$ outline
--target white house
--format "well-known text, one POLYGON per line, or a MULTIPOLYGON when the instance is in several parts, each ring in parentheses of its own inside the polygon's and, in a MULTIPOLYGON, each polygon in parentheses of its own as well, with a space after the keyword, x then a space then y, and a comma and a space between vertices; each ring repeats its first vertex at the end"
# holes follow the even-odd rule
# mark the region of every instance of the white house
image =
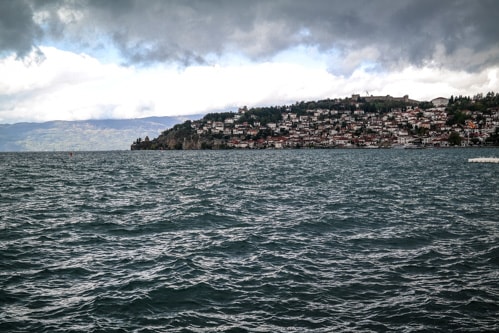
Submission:
POLYGON ((432 100, 431 101, 432 104, 436 107, 444 107, 448 105, 449 100, 446 98, 442 97, 439 97, 432 100))

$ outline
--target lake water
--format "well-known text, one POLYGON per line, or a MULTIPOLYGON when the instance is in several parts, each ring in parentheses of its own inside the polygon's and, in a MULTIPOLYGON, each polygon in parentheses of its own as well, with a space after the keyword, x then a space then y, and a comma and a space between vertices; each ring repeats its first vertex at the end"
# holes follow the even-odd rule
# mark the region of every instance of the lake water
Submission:
POLYGON ((76 152, 72 158, 66 153, 0 153, 0 332, 334 332, 499 331, 499 164, 467 163, 469 157, 499 157, 499 149, 485 149, 376 150, 192 151, 76 152))

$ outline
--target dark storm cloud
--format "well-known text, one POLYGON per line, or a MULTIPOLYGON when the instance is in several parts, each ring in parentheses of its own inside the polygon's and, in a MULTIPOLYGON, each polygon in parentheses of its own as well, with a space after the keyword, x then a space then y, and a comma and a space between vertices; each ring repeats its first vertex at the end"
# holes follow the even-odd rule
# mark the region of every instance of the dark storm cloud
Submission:
POLYGON ((255 60, 268 59, 280 51, 299 45, 315 46, 324 51, 334 49, 344 56, 369 48, 378 50, 375 61, 387 68, 408 64, 421 65, 432 62, 445 67, 475 70, 499 63, 499 23, 499 2, 494 0, 454 1, 415 0, 341 1, 318 0, 302 1, 281 0, 271 1, 188 0, 182 1, 139 0, 35 1, 18 1, 0 0, 0 27, 0 50, 14 50, 21 56, 41 40, 41 31, 52 38, 60 38, 79 45, 86 45, 96 48, 110 42, 129 63, 178 62, 185 64, 202 63, 211 55, 220 55, 226 52, 239 52, 255 60), (45 22, 35 24, 33 13, 45 12, 45 22), (75 12, 73 17, 61 17, 60 8, 75 12))
POLYGON ((36 40, 41 34, 41 29, 33 22, 32 18, 33 14, 32 9, 28 2, 22 0, 16 1, 0 0, 0 52, 7 51, 14 51, 17 55, 21 57, 31 51, 34 46, 36 40))

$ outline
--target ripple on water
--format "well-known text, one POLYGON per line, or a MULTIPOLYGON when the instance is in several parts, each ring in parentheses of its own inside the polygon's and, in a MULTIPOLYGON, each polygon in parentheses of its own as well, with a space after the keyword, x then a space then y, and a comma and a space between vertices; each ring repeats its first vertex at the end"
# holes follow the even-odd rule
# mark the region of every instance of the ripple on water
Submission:
POLYGON ((381 331, 499 331, 499 289, 496 282, 499 260, 497 217, 499 189, 498 165, 467 164, 467 159, 485 153, 485 149, 409 151, 382 150, 204 151, 77 153, 71 160, 63 153, 0 154, 4 180, 0 185, 0 330, 16 332, 33 331, 59 332, 64 331, 280 332, 381 331))

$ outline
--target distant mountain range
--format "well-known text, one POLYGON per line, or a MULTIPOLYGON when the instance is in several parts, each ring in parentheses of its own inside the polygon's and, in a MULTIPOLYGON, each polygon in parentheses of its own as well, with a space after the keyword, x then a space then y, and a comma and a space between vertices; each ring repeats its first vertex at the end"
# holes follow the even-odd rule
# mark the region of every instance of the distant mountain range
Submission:
POLYGON ((139 137, 143 139, 147 136, 151 138, 156 137, 162 132, 176 124, 189 120, 198 119, 204 115, 189 115, 191 116, 167 117, 153 117, 133 119, 127 119, 72 121, 53 121, 41 123, 28 123, 0 124, 0 151, 4 152, 21 151, 85 151, 108 150, 129 150, 132 143, 139 137))

